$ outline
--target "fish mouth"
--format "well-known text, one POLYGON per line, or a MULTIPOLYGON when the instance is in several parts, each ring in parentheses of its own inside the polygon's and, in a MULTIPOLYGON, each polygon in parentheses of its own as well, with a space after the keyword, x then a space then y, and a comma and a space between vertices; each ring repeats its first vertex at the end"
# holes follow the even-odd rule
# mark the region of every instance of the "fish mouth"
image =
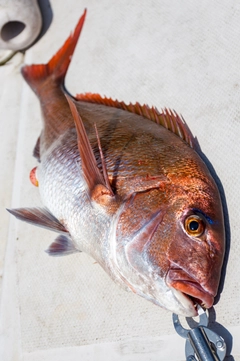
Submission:
POLYGON ((208 308, 212 307, 214 300, 214 295, 205 290, 198 282, 186 273, 183 269, 179 268, 169 269, 166 279, 167 285, 177 291, 174 293, 183 305, 185 296, 188 300, 192 302, 192 306, 196 309, 198 304, 204 308, 208 308), (178 296, 177 296, 180 291, 184 297, 184 298, 178 296))

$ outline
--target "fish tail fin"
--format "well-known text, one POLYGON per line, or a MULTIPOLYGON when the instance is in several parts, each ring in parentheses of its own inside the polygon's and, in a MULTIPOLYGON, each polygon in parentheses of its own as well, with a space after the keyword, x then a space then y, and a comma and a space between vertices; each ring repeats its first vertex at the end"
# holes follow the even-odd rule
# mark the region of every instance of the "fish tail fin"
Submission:
POLYGON ((63 45, 58 51, 50 60, 47 64, 39 64, 27 65, 22 68, 21 71, 24 78, 36 94, 39 94, 42 85, 46 79, 51 77, 51 79, 56 85, 60 85, 64 83, 65 76, 68 68, 77 43, 79 37, 83 26, 86 15, 86 8, 83 14, 79 20, 76 27, 74 31, 67 39, 63 45))

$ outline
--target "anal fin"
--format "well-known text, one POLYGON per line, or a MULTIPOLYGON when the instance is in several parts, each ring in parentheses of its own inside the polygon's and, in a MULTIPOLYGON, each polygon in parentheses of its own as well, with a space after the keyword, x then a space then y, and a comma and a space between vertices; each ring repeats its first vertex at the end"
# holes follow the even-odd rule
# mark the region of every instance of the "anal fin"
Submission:
POLYGON ((62 256, 71 254, 76 252, 80 252, 75 246, 72 240, 64 235, 59 235, 55 240, 49 247, 46 251, 50 256, 62 256))
POLYGON ((60 233, 68 234, 68 232, 66 228, 58 221, 58 219, 53 216, 47 209, 35 208, 18 208, 16 209, 7 209, 10 214, 14 215, 17 219, 51 230, 60 233))

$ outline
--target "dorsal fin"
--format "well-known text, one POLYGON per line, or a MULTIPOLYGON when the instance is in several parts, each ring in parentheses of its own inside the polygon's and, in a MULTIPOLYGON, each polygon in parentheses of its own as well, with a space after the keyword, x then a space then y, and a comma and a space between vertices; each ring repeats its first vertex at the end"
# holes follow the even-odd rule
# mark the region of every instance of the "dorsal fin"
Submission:
POLYGON ((93 191, 97 186, 102 185, 104 188, 105 194, 113 196, 113 192, 111 188, 109 183, 105 182, 104 178, 101 173, 97 165, 96 159, 89 141, 82 119, 77 110, 76 106, 70 97, 66 95, 74 120, 76 128, 78 140, 78 147, 82 163, 82 167, 85 179, 88 185, 90 191, 93 191))
POLYGON ((98 104, 117 108, 134 113, 135 114, 140 115, 159 124, 175 134, 185 141, 190 147, 196 150, 200 149, 197 139, 193 136, 184 119, 180 116, 174 111, 166 108, 160 113, 157 108, 146 105, 140 105, 138 102, 134 104, 126 104, 122 101, 114 100, 110 98, 104 97, 98 94, 88 93, 83 94, 77 94, 75 98, 76 100, 98 104))

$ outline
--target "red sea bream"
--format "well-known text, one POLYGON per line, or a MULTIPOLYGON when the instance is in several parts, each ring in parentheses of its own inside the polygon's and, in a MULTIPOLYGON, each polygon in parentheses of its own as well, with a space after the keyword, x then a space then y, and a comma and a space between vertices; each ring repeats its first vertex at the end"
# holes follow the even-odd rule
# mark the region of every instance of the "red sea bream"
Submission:
POLYGON ((24 78, 39 98, 43 119, 43 128, 34 150, 39 165, 31 171, 31 180, 38 187, 45 208, 24 208, 9 210, 19 219, 57 231, 59 235, 46 251, 51 255, 61 255, 82 251, 86 252, 96 260, 115 282, 150 301, 175 313, 190 316, 196 315, 196 302, 211 308, 218 289, 225 246, 225 236, 222 206, 218 189, 206 165, 198 154, 196 141, 184 122, 175 112, 168 110, 158 112, 156 108, 121 102, 90 93, 71 96, 64 87, 64 79, 86 16, 85 10, 74 32, 47 64, 24 66, 22 72, 24 78))

